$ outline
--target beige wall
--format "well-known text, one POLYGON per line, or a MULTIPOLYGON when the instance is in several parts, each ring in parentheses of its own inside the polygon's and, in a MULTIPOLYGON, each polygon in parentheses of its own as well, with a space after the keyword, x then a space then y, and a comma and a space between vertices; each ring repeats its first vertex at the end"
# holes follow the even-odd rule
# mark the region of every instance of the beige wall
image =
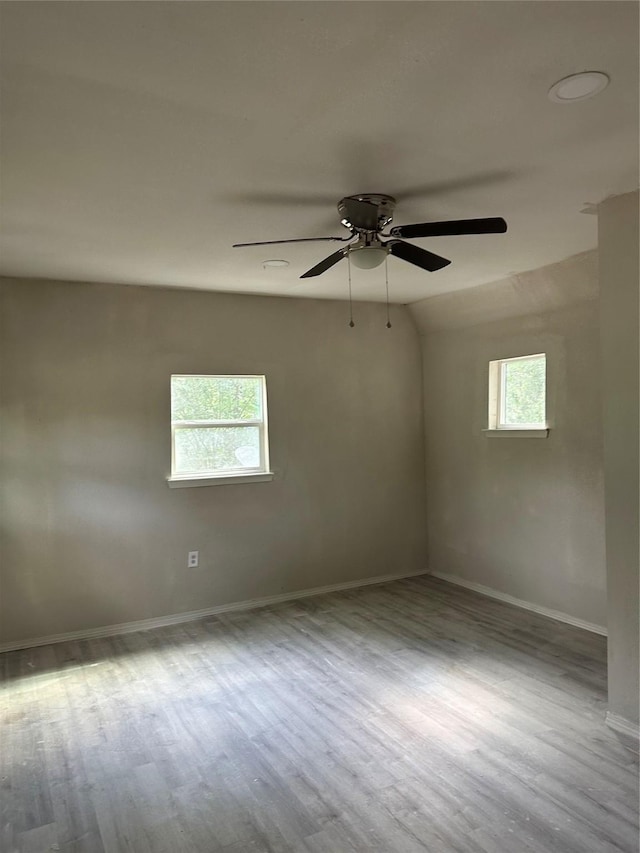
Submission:
POLYGON ((599 318, 596 252, 590 252, 551 266, 507 280, 423 301, 411 307, 423 334, 429 569, 454 575, 525 600, 597 624, 606 625, 606 587, 604 545, 602 440, 598 330, 599 318), (482 431, 487 425, 488 361, 538 352, 547 353, 548 416, 551 429, 548 439, 488 438, 482 431))
POLYGON ((638 343, 639 331, 638 192, 609 199, 599 206, 598 214, 601 303, 606 541, 609 625, 608 671, 609 685, 609 711, 635 724, 639 721, 639 447, 639 354, 638 343))
POLYGON ((346 303, 227 295, 163 289, 4 280, 2 311, 3 482, 5 487, 0 598, 1 639, 5 642, 187 611, 245 599, 385 574, 418 571, 425 567, 423 447, 420 343, 412 318, 404 307, 392 307, 393 328, 387 331, 384 305, 357 304, 355 329, 348 329, 346 303), (170 466, 169 374, 188 373, 266 373, 274 482, 173 490, 164 482, 170 466), (187 550, 200 550, 200 568, 186 569, 187 550))

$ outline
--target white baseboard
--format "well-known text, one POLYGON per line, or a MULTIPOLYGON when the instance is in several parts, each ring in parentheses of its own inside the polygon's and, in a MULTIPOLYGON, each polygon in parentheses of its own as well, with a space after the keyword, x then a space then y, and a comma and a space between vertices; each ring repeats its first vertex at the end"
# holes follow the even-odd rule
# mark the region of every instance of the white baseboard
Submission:
POLYGON ((225 604, 199 610, 92 628, 35 638, 11 641, 0 644, 0 653, 76 640, 108 637, 194 621, 210 616, 222 613, 255 609, 273 604, 344 590, 384 583, 396 580, 428 574, 425 569, 417 571, 394 574, 390 574, 329 585, 225 604))
POLYGON ((636 742, 636 745, 640 743, 640 727, 636 724, 624 718, 617 714, 607 711, 605 720, 607 725, 613 730, 630 738, 636 742))
POLYGON ((606 627, 580 619, 569 614, 532 603, 457 576, 439 572, 431 572, 432 576, 477 592, 482 595, 496 599, 550 618, 600 635, 607 636, 607 631, 606 627))

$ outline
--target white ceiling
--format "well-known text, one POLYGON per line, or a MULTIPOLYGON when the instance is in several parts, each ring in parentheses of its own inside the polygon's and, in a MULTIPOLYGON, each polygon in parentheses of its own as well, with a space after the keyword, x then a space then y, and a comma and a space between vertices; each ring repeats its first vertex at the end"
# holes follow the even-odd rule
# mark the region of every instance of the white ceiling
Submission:
MULTIPOLYGON (((331 243, 232 250, 232 242, 341 234, 335 204, 344 194, 386 192, 398 197, 395 224, 454 218, 504 216, 510 225, 506 235, 434 238, 416 243, 453 259, 450 267, 431 275, 392 257, 388 263, 392 302, 411 302, 442 292, 472 286, 562 259, 596 245, 596 217, 579 212, 585 205, 638 187, 638 4, 630 2, 535 2, 8 2, 3 7, 2 241, 1 270, 6 275, 191 287, 296 296, 345 298, 348 266, 343 262, 317 279, 299 281, 300 274, 337 248, 331 243), (608 90, 592 100, 562 106, 548 101, 547 90, 557 79, 580 70, 604 70, 612 77, 608 90), (262 269, 265 258, 288 258, 289 269, 262 269)), ((371 271, 353 270, 354 297, 384 299, 384 267, 371 271)))

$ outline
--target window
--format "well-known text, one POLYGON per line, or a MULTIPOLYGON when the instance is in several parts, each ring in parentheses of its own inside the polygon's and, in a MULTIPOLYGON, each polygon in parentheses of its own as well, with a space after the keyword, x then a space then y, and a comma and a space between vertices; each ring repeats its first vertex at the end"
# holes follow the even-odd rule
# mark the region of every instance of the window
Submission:
POLYGON ((266 385, 264 376, 248 375, 205 376, 195 375, 172 375, 171 380, 171 416, 172 461, 170 482, 187 481, 191 485, 201 485, 206 482, 270 479, 268 453, 266 385))
POLYGON ((546 355, 544 353, 520 357, 491 361, 489 365, 489 430, 546 430, 546 355))

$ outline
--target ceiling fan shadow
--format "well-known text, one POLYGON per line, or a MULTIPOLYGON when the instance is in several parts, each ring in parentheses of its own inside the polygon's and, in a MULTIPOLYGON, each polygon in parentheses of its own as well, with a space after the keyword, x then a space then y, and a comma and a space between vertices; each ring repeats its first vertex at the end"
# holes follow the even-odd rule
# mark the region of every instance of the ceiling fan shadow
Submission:
MULTIPOLYGON (((427 182, 405 188, 388 187, 386 180, 372 181, 359 188, 359 192, 387 192, 399 201, 424 198, 486 186, 507 181, 518 174, 512 170, 494 170, 455 178, 427 182)), ((340 196, 340 192, 290 191, 266 191, 259 191, 226 193, 217 199, 230 204, 253 204, 277 207, 303 206, 308 207, 335 206, 336 198, 340 196)))
POLYGON ((500 183, 516 177, 517 173, 512 170, 495 170, 456 178, 429 182, 404 189, 398 189, 391 194, 399 201, 417 198, 427 198, 431 196, 442 195, 449 193, 500 183))
POLYGON ((302 191, 298 192, 283 192, 259 191, 257 192, 243 192, 223 194, 218 200, 232 204, 261 204, 274 207, 279 206, 287 207, 294 206, 316 207, 327 206, 334 207, 336 202, 336 194, 319 193, 302 191))

